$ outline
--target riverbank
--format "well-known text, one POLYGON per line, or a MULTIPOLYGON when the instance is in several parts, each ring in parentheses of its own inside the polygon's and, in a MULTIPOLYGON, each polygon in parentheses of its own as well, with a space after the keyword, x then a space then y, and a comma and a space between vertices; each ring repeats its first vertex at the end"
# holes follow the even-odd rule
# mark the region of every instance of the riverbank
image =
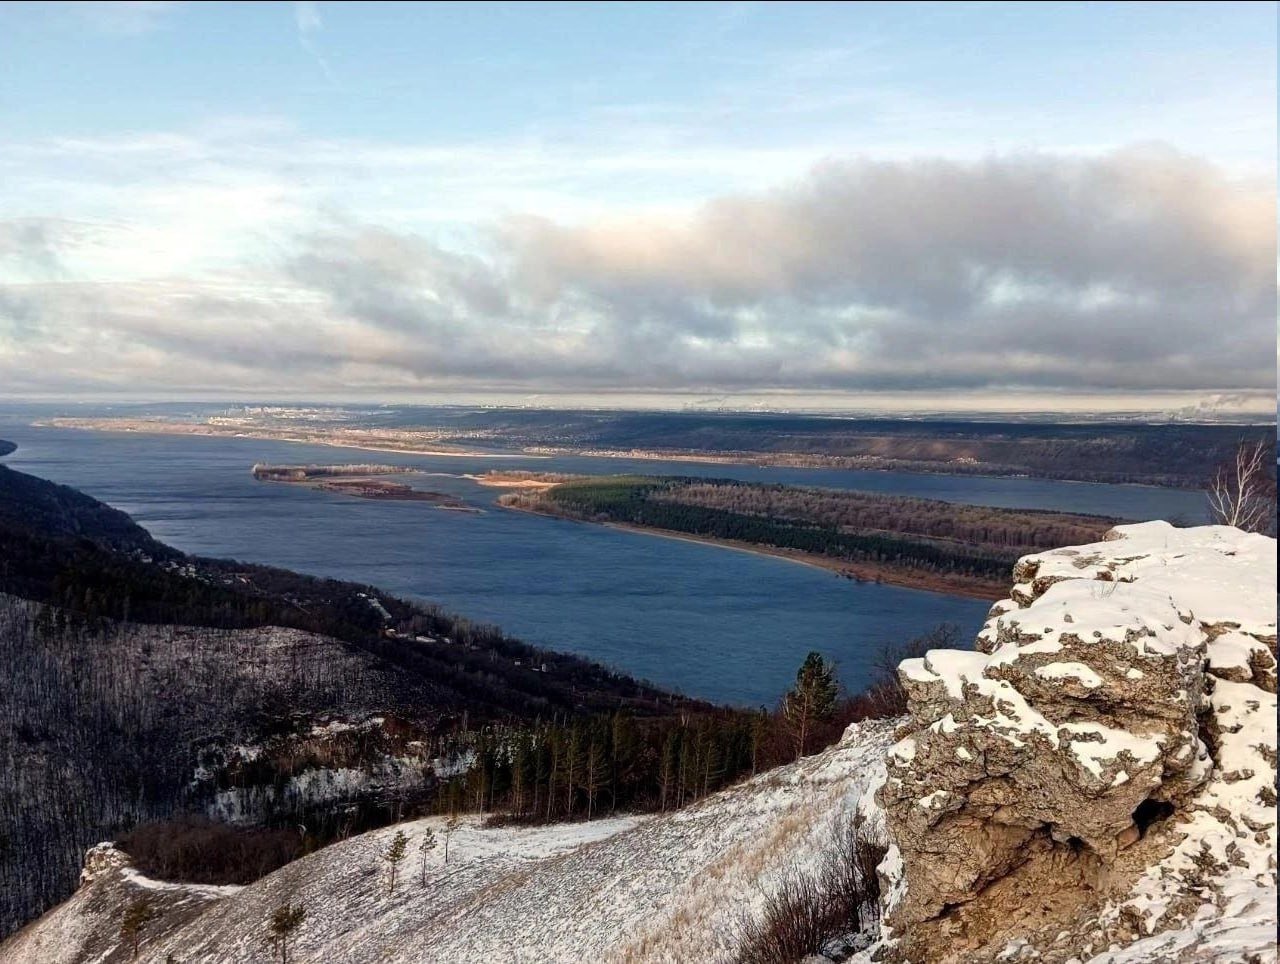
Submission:
POLYGON ((585 520, 565 514, 530 507, 499 502, 499 507, 506 510, 680 541, 714 546, 760 556, 766 556, 824 570, 854 582, 888 585, 990 602, 1005 598, 1008 580, 999 581, 963 576, 942 574, 870 563, 853 563, 823 555, 735 540, 716 538, 621 522, 585 520))
POLYGON ((1106 478, 1071 472, 1029 472, 1023 467, 1002 465, 966 457, 943 460, 898 458, 872 455, 831 455, 796 452, 723 451, 717 452, 696 450, 579 448, 552 446, 526 446, 521 450, 525 456, 543 458, 571 457, 773 468, 817 469, 865 472, 906 472, 915 474, 982 478, 1043 480, 1084 485, 1119 485, 1160 490, 1199 491, 1202 483, 1186 480, 1179 482, 1106 478))
POLYGON ((224 425, 144 419, 57 417, 32 423, 34 427, 69 428, 88 431, 197 437, 246 438, 418 456, 489 458, 509 458, 511 453, 497 452, 454 446, 438 442, 433 433, 359 429, 340 429, 328 428, 311 432, 246 425, 224 425))

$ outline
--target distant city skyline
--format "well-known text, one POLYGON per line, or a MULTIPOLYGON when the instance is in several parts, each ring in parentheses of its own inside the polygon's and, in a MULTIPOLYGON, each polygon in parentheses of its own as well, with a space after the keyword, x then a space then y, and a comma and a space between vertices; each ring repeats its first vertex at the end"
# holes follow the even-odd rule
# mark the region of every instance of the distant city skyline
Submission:
POLYGON ((0 8, 0 397, 313 399, 905 411, 1133 411, 1276 414, 1276 16, 1273 4, 808 4, 480 5, 83 3, 0 8))

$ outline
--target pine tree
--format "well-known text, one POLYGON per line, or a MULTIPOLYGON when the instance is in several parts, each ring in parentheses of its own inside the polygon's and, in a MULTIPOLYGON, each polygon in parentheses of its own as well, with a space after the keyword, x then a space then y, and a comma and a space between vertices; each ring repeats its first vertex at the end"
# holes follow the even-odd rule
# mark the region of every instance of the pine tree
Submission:
POLYGON ((812 731, 815 725, 831 717, 834 710, 838 691, 834 673, 834 667, 817 652, 810 652, 797 673, 795 686, 784 696, 783 716, 795 740, 797 758, 805 754, 812 731))
POLYGON ((120 930, 120 937, 130 943, 133 957, 137 957, 139 950, 142 934, 148 924, 160 916, 147 897, 138 897, 129 902, 123 914, 120 930))
POLYGON ((293 931, 297 929, 305 919, 306 911, 302 904, 290 905, 286 903, 276 908, 272 913, 269 920, 269 929, 272 935, 272 942, 279 949, 281 964, 288 964, 288 940, 293 931))
POLYGON ((394 893, 397 879, 398 866, 405 857, 407 846, 407 838, 403 831, 397 831, 383 858, 387 862, 389 869, 389 891, 394 893))
POLYGON ((444 850, 444 862, 447 867, 449 857, 449 845, 451 836, 458 826, 458 820, 456 816, 450 816, 445 825, 444 850))
POLYGON ((436 838, 434 832, 428 827, 424 832, 418 848, 421 857, 420 870, 420 880, 423 887, 426 885, 426 870, 429 854, 436 848, 436 838))

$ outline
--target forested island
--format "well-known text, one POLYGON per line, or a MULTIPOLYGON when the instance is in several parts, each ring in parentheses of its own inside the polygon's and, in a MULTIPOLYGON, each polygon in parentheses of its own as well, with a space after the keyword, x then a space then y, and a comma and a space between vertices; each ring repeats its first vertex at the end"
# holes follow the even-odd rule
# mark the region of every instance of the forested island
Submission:
POLYGON ((465 504, 456 498, 445 493, 418 489, 377 477, 383 475, 407 473, 415 471, 409 467, 369 464, 317 465, 274 465, 258 463, 252 467, 253 478, 263 481, 293 484, 339 494, 379 500, 430 502, 442 508, 465 509, 465 504))
POLYGON ((1021 555, 1055 546, 1098 541, 1117 520, 1058 512, 994 508, 852 491, 683 477, 610 476, 585 477, 504 494, 498 504, 510 508, 697 539, 768 553, 828 568, 855 580, 880 582, 996 600, 1004 593, 1010 567, 1021 555))

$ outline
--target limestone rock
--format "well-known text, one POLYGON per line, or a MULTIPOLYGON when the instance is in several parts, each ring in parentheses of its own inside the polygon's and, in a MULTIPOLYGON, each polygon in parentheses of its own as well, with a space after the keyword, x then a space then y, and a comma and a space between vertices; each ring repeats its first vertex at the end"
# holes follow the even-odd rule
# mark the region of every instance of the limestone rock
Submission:
MULTIPOLYGON (((1226 527, 1177 529, 1162 522, 1113 529, 1102 543, 1037 554, 1018 561, 1011 597, 993 607, 972 652, 936 651, 902 663, 898 673, 909 698, 910 722, 888 757, 888 777, 879 796, 896 849, 896 872, 888 875, 887 922, 907 960, 963 960, 1002 935, 1068 920, 1083 902, 1098 904, 1116 875, 1139 873, 1146 856, 1125 855, 1157 822, 1191 813, 1215 771, 1220 779, 1265 780, 1255 766, 1227 775, 1222 755, 1214 687, 1242 686, 1257 695, 1275 691, 1275 541, 1226 527)), ((1256 709, 1265 702, 1237 697, 1232 702, 1256 709)), ((1250 823, 1265 824, 1265 814, 1249 813, 1250 823)), ((1274 779, 1274 728, 1269 776, 1274 779)))

